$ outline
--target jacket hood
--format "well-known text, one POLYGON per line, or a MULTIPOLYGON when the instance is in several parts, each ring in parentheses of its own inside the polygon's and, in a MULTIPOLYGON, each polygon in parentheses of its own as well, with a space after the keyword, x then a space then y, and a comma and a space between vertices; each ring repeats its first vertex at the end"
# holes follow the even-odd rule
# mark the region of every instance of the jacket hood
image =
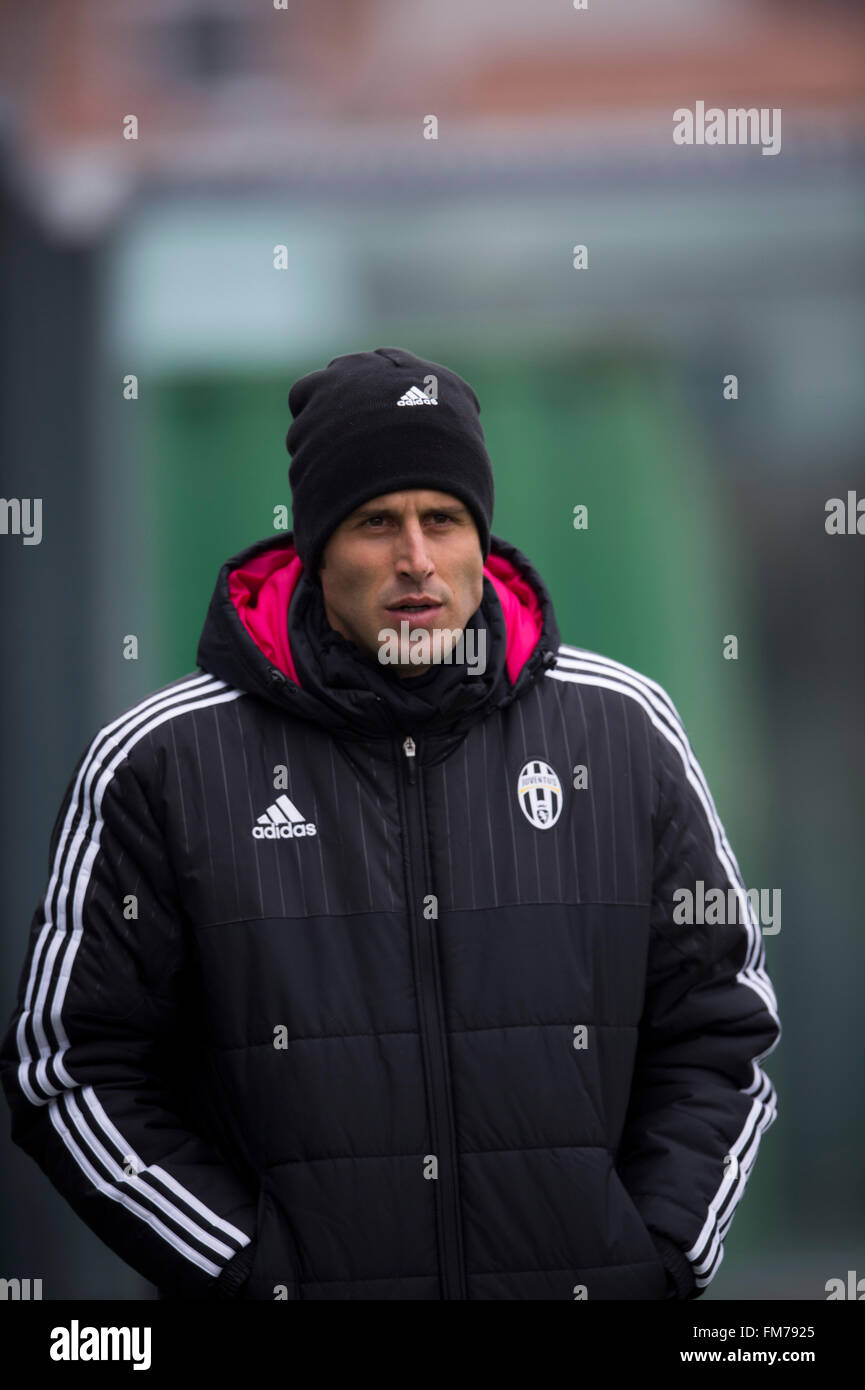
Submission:
POLYGON ((227 561, 220 569, 198 646, 197 664, 204 671, 338 732, 392 734, 395 726, 411 731, 415 726, 459 732, 493 708, 505 705, 529 688, 556 659, 559 634, 550 594, 532 564, 516 547, 494 535, 484 569, 484 597, 469 625, 488 628, 486 671, 478 675, 456 665, 439 670, 430 685, 423 677, 400 679, 327 625, 315 583, 307 576, 289 533, 254 543, 227 561))

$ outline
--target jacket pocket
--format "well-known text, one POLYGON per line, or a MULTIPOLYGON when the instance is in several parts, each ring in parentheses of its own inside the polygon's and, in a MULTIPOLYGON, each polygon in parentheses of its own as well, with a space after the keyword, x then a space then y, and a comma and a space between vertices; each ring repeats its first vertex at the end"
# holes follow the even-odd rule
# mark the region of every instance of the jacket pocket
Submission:
POLYGON ((265 1301, 300 1300, 300 1267, 295 1242, 287 1221, 275 1200, 271 1189, 269 1176, 266 1172, 262 1177, 258 1202, 255 1250, 244 1297, 248 1300, 265 1301))
POLYGON ((667 1295, 667 1272, 653 1238, 630 1194, 613 1165, 610 1171, 610 1197, 620 1206, 622 1218, 620 1229, 629 1233, 626 1243, 628 1254, 620 1263, 632 1265, 633 1276, 628 1282, 632 1287, 625 1297, 641 1299, 664 1299, 667 1295))

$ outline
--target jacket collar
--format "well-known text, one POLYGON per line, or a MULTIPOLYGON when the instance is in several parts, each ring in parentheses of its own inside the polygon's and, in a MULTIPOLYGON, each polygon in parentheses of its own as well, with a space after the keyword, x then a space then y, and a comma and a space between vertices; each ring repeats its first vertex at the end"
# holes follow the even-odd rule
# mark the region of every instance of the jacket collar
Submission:
POLYGON ((385 736, 397 730, 460 733, 491 710, 507 704, 528 689, 554 660, 560 638, 549 593, 528 559, 511 544, 493 535, 485 567, 482 604, 470 622, 479 631, 486 629, 486 670, 472 675, 464 665, 442 665, 428 681, 423 677, 402 680, 333 630, 327 622, 318 584, 305 573, 289 534, 258 541, 227 561, 220 570, 199 643, 196 662, 203 670, 337 732, 385 736))

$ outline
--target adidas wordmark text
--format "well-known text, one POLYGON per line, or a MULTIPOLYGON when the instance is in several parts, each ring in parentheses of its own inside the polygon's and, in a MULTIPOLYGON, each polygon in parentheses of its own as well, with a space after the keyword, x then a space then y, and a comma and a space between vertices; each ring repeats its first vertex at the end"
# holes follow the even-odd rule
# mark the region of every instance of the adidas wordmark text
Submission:
POLYGON ((317 833, 315 824, 307 821, 288 797, 283 794, 276 799, 259 818, 252 830, 253 837, 259 839, 295 838, 313 836, 317 833))

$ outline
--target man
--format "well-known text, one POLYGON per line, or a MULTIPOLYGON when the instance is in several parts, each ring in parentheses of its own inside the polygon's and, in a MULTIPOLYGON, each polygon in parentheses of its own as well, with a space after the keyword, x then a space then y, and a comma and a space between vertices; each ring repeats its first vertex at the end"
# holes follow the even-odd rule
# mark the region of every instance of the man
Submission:
POLYGON ((759 1065, 781 1036, 758 925, 748 910, 728 925, 686 926, 674 921, 674 893, 702 882, 748 907, 738 867, 675 709, 660 686, 613 660, 560 643, 549 593, 525 555, 490 533, 494 487, 474 390, 454 372, 394 347, 341 356, 295 383, 289 397, 293 532, 252 545, 222 567, 199 645, 197 671, 150 695, 98 731, 74 772, 51 837, 51 879, 36 914, 17 1007, 1 1053, 14 1135, 96 1233, 168 1297, 274 1299, 685 1299, 699 1296, 717 1271, 728 1228, 775 1108, 775 1089, 759 1065))

